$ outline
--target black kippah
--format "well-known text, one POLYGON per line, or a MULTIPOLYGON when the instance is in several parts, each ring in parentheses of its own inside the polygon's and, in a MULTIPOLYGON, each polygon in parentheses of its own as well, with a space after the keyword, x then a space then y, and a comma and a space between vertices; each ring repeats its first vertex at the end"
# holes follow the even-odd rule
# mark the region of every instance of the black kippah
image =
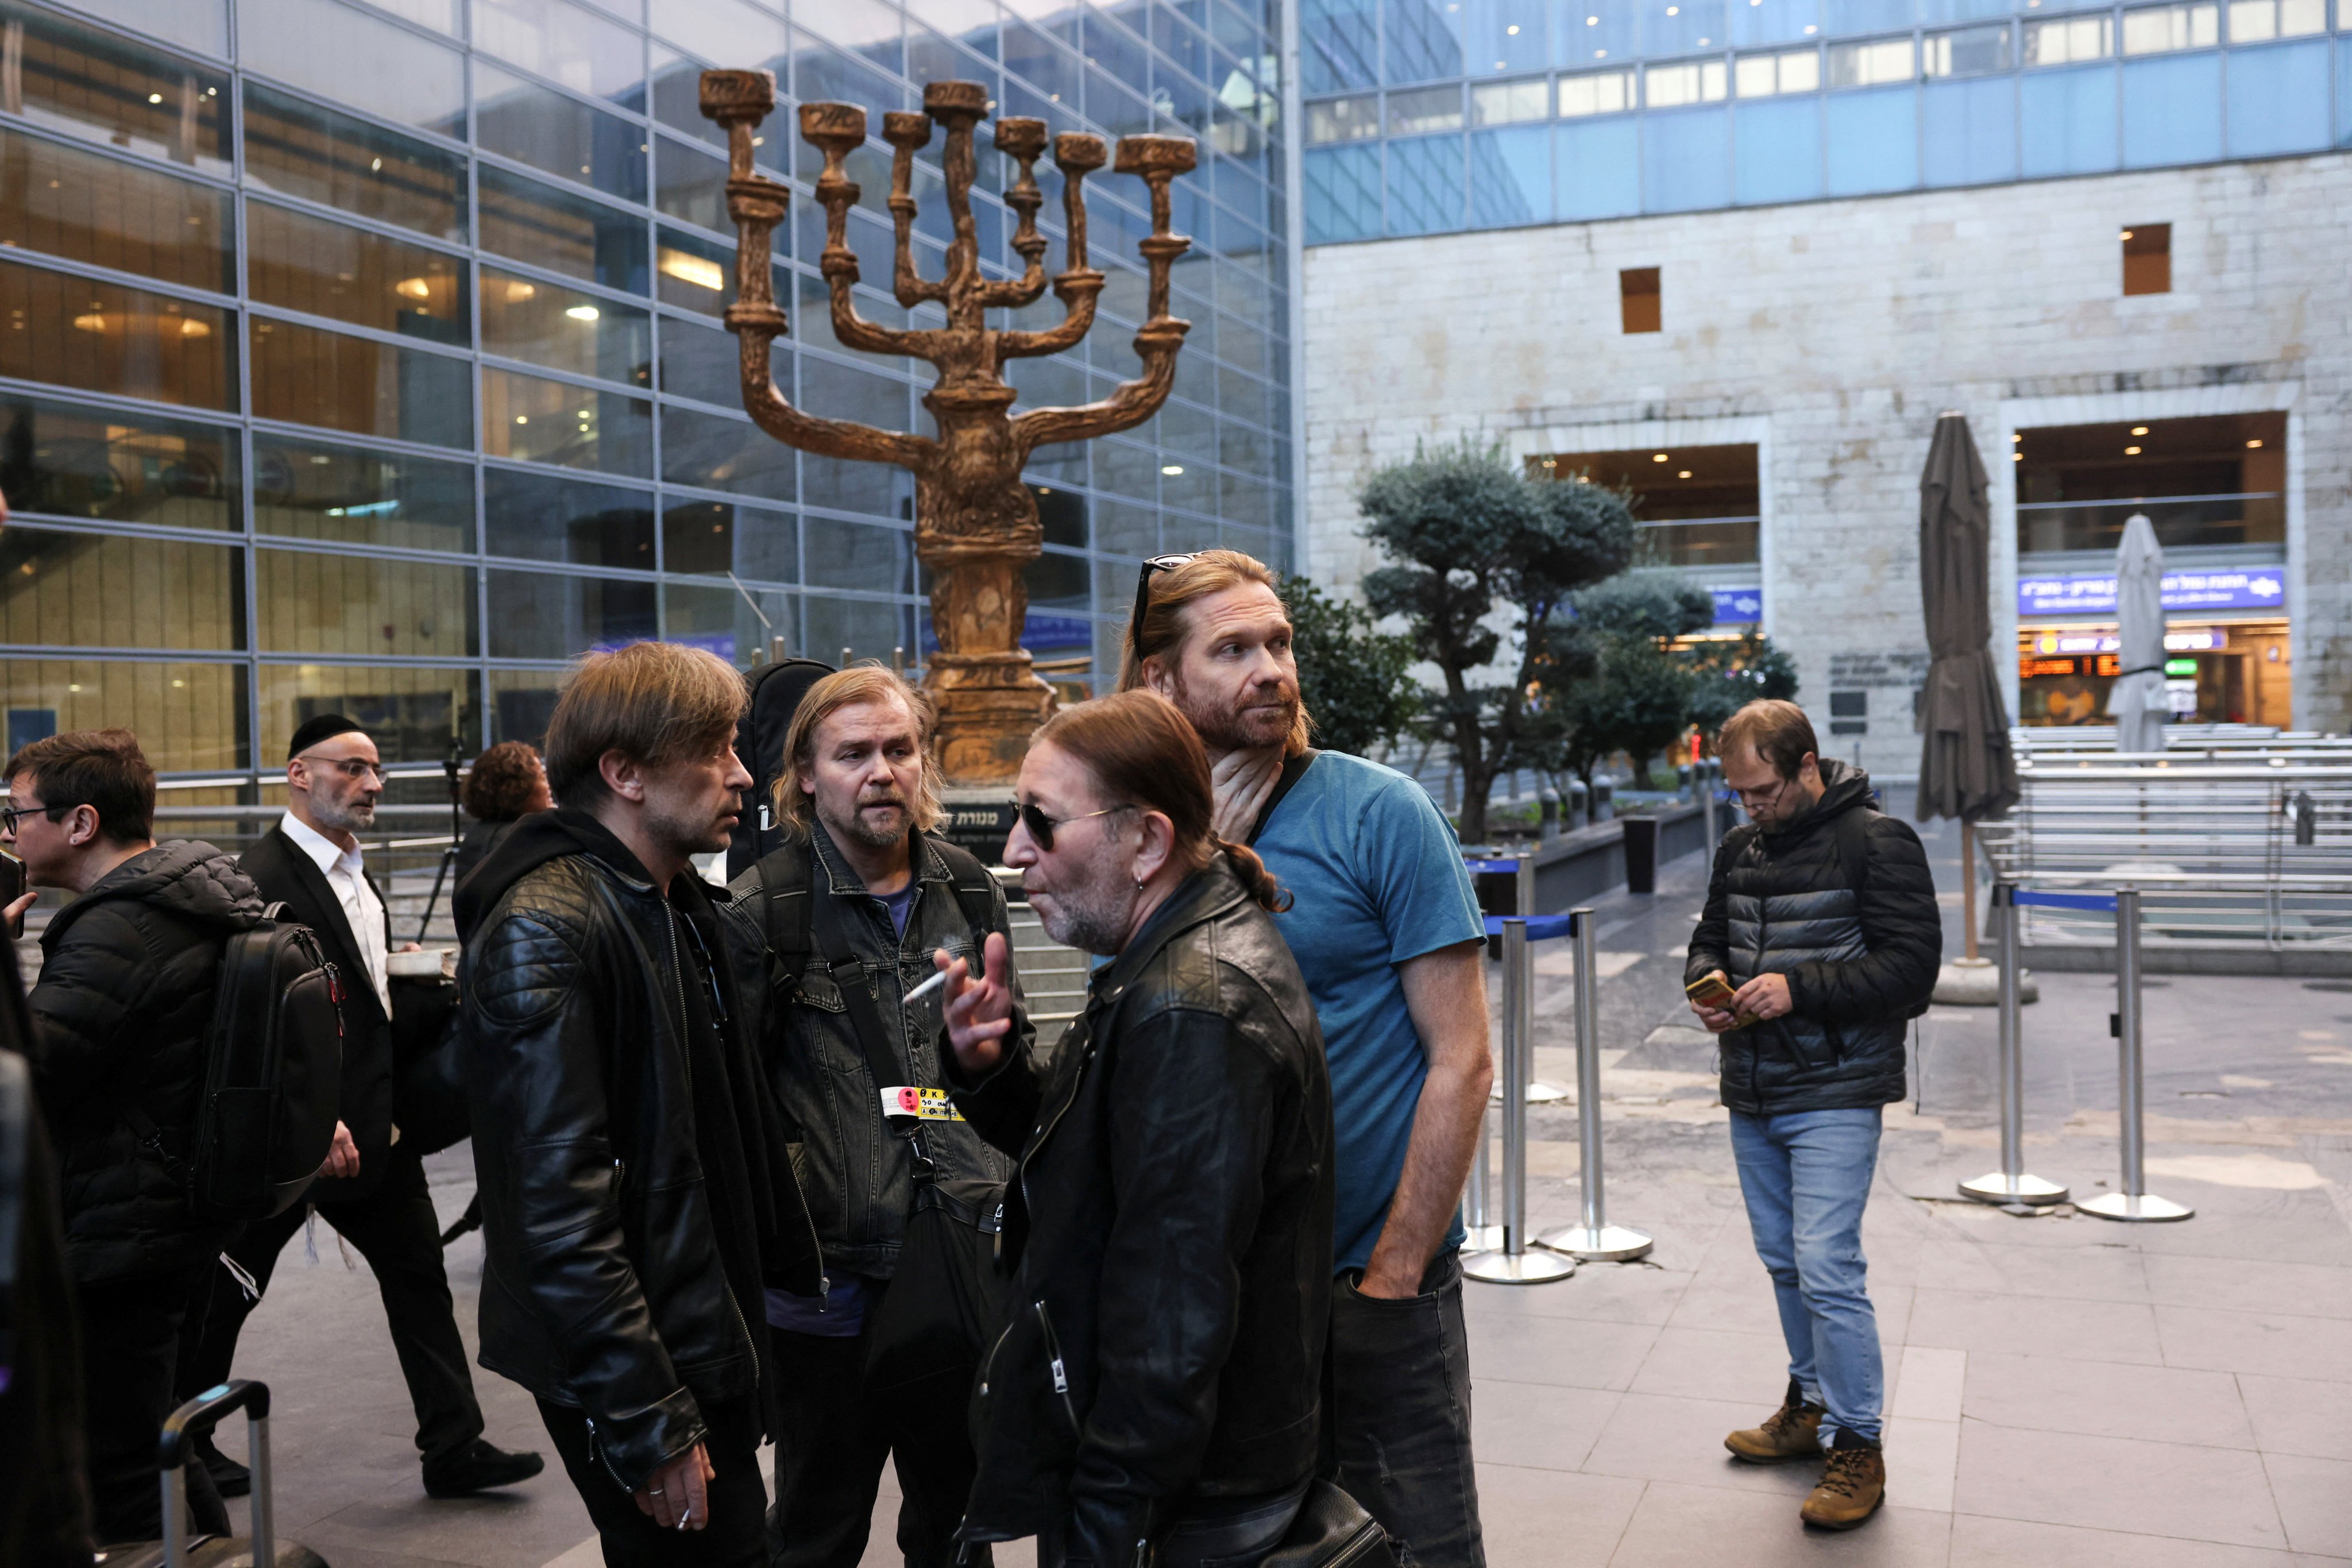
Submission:
POLYGON ((363 732, 365 727, 343 715, 331 713, 316 716, 303 722, 293 732, 288 755, 289 761, 323 741, 348 732, 363 732))

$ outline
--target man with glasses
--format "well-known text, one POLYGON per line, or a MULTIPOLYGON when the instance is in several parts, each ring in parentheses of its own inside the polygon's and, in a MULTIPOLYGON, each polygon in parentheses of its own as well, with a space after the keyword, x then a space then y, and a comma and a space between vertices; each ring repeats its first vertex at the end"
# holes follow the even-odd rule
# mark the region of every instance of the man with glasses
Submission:
POLYGON ((1145 563, 1120 688, 1147 687, 1171 700, 1202 741, 1212 765, 1216 835, 1254 847, 1296 900, 1274 918, 1310 990, 1327 1048, 1335 1121, 1335 1267, 1321 1426, 1328 1468, 1421 1568, 1475 1568, 1485 1561, 1473 1460, 1458 1209, 1492 1084, 1482 917, 1453 828, 1413 779, 1360 758, 1309 749, 1287 615, 1269 569, 1242 552, 1216 550, 1145 563))
MULTIPOLYGON (((440 1228, 420 1156, 400 1146, 391 1114, 394 1068, 386 902, 364 866, 358 833, 373 828, 385 778, 377 747, 356 722, 338 713, 305 721, 293 733, 287 765, 288 808, 277 826, 238 862, 267 901, 285 904, 283 919, 310 927, 341 977, 344 1035, 341 1112, 331 1152, 306 1203, 248 1226, 211 1277, 208 1305, 192 1316, 178 1385, 184 1399, 230 1376, 240 1328, 270 1281, 279 1255, 312 1208, 361 1252, 377 1277, 394 1346, 415 1408, 425 1489, 435 1498, 457 1497, 528 1479, 544 1467, 538 1454, 503 1452, 487 1442, 443 1264, 440 1228)), ((198 1448, 224 1495, 241 1495, 250 1488, 247 1468, 219 1452, 207 1436, 198 1448)))
POLYGON ((1726 782, 1738 795, 1749 820, 1725 837, 1714 864, 1705 911, 1688 949, 1687 982, 1718 972, 1737 989, 1722 1008, 1692 1001, 1702 1024, 1720 1039, 1721 1094, 1755 1245, 1773 1282, 1791 1364, 1783 1405, 1759 1426, 1730 1433, 1725 1447, 1740 1460, 1819 1462, 1828 1448, 1824 1475, 1799 1510, 1806 1524, 1841 1530, 1864 1522, 1885 1499, 1882 1442, 1883 1363, 1859 1235, 1878 1150, 1883 1106, 1904 1099, 1906 1021, 1925 1011, 1940 965, 1941 929, 1932 877, 1911 826, 1873 809, 1867 774, 1818 756, 1814 729, 1795 703, 1763 700, 1745 706, 1725 724, 1717 743, 1726 782))

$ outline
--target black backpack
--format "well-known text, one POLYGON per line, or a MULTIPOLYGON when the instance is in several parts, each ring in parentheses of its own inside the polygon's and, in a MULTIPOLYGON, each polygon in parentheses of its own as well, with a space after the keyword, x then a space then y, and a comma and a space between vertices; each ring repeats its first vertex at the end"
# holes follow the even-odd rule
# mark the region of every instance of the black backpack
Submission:
POLYGON ((205 1037, 205 1080, 188 1174, 193 1207, 205 1219, 255 1221, 283 1212, 303 1197, 330 1150, 340 1108, 342 1059, 341 982, 311 930, 281 919, 284 904, 270 904, 261 924, 228 937, 221 960, 215 1004, 205 1037))
POLYGON ((786 842, 782 823, 776 819, 772 791, 782 771, 784 743, 797 707, 811 687, 835 668, 813 658, 791 658, 755 668, 744 676, 751 700, 735 734, 734 752, 753 780, 744 811, 732 830, 727 862, 727 879, 731 881, 786 842))

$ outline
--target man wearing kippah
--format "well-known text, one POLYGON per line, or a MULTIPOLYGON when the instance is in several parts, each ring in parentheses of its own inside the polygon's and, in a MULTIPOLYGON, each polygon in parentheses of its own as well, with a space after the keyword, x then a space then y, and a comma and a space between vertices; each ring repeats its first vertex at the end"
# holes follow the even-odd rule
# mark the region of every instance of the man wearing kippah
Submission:
MULTIPOLYGON (((288 808, 278 825, 238 862, 268 903, 284 902, 283 919, 310 927, 342 979, 343 1058, 341 1111, 332 1147, 306 1203, 249 1226, 213 1273, 208 1307, 191 1313, 177 1378, 184 1399, 229 1377, 240 1327, 268 1285, 279 1254, 314 1210, 361 1252, 378 1279, 392 1335, 416 1414, 425 1489, 435 1498, 457 1497, 527 1479, 544 1467, 537 1453, 508 1453, 483 1440, 485 1423, 475 1395, 443 1264, 440 1229, 419 1155, 401 1148, 392 1117, 393 1059, 386 904, 365 869, 358 833, 372 828, 384 776, 376 745, 355 721, 332 713, 311 717, 293 731, 287 763, 288 808)), ((199 1450, 224 1495, 241 1495, 250 1488, 246 1468, 218 1452, 206 1436, 199 1450)))

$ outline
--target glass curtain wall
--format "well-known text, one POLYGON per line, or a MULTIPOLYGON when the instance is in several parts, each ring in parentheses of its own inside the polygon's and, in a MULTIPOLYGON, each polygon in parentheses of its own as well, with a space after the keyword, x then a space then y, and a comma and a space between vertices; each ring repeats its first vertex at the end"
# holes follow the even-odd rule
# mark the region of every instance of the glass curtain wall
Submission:
MULTIPOLYGON (((85 0, 77 7, 0 0, 0 481, 16 518, 0 542, 0 679, 12 745, 58 729, 129 723, 167 772, 270 770, 303 718, 339 708, 374 726, 389 758, 421 761, 541 731, 571 657, 655 636, 701 645, 748 668, 779 637, 793 653, 921 660, 930 633, 904 471, 803 457, 756 431, 740 411, 736 340, 719 325, 735 266, 721 136, 696 108, 706 65, 773 69, 780 93, 760 154, 793 189, 793 219, 776 233, 776 293, 795 317, 771 365, 784 394, 818 414, 923 430, 929 365, 840 349, 825 318, 816 153, 795 134, 802 100, 915 110, 927 79, 980 80, 1003 112, 1044 118, 1053 131, 1192 135, 1201 166, 1176 184, 1177 312, 1193 322, 1166 409, 1127 436, 1038 454, 1030 475, 1046 527, 1025 639, 1051 677, 1076 692, 1110 673, 1140 556, 1225 544, 1289 566, 1291 470, 1282 140, 1270 15, 1218 0, 1129 0, 1108 5, 954 0, 85 0)), ((1136 372, 1149 213, 1140 182, 1106 174, 1088 182, 1095 265, 1111 275, 1091 337, 1071 354, 1017 363, 1024 404, 1085 402, 1136 372)), ((888 148, 872 142, 850 160, 863 191, 850 225, 867 283, 889 279, 888 148)), ((984 270, 1013 274, 1005 162, 983 150, 976 205, 984 270)), ((919 164, 918 265, 939 276, 947 232, 936 141, 919 164)), ((939 321, 861 286, 862 312, 895 325, 939 321)), ((1004 325, 1059 320, 1051 298, 1004 325)), ((1058 176, 1038 170, 1058 218, 1058 176)))
POLYGON ((1304 221, 1308 244, 1790 202, 2308 153, 2352 143, 2352 0, 2221 0, 2079 9, 2064 0, 1303 0, 1304 221))

